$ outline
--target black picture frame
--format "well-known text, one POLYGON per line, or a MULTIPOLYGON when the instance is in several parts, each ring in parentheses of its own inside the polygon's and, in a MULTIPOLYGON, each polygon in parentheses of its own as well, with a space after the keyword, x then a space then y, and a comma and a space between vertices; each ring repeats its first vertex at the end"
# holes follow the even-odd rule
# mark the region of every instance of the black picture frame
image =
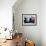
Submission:
POLYGON ((22 26, 36 26, 37 24, 37 14, 22 14, 22 26))

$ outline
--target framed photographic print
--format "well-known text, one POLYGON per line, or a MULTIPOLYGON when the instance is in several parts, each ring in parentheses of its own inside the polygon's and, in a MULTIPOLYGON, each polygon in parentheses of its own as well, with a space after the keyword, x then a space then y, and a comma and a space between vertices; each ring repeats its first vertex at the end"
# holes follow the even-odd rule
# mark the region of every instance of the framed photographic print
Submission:
POLYGON ((37 14, 22 14, 22 26, 36 26, 37 24, 37 14))

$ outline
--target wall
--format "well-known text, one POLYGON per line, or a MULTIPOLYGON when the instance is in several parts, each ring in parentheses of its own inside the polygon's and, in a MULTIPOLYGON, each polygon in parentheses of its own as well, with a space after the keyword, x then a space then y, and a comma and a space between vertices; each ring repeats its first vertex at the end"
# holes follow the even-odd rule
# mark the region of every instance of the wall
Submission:
POLYGON ((40 26, 41 32, 41 36, 42 40, 41 38, 42 42, 42 46, 46 46, 46 0, 42 0, 41 3, 41 12, 40 21, 41 25, 40 23, 41 28, 40 26))
POLYGON ((15 23, 15 30, 18 30, 18 32, 22 32, 23 34, 24 39, 27 39, 25 38, 30 39, 34 41, 35 41, 36 46, 41 46, 41 36, 40 31, 41 33, 40 24, 40 20, 41 10, 40 12, 41 8, 41 1, 39 0, 23 0, 21 3, 21 0, 20 1, 18 0, 19 3, 16 2, 14 6, 13 7, 14 21, 15 19, 14 25, 15 23), (37 26, 22 26, 22 14, 37 14, 37 26))
POLYGON ((17 1, 15 0, 0 0, 0 27, 6 27, 10 29, 12 29, 12 8, 13 4, 17 1))

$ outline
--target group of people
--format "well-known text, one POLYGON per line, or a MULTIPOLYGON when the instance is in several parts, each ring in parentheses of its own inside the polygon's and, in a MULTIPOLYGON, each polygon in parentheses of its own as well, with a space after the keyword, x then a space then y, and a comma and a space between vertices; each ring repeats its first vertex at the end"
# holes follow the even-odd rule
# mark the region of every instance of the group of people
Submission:
POLYGON ((24 19, 24 23, 35 23, 35 18, 34 17, 30 17, 28 21, 28 18, 25 17, 24 19))

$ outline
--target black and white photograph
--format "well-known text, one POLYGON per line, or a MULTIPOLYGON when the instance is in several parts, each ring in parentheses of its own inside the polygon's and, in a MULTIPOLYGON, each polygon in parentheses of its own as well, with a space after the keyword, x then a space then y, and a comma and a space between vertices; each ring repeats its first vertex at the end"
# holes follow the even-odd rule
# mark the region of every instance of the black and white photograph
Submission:
POLYGON ((37 24, 37 14, 22 14, 22 25, 25 26, 36 26, 37 24))

